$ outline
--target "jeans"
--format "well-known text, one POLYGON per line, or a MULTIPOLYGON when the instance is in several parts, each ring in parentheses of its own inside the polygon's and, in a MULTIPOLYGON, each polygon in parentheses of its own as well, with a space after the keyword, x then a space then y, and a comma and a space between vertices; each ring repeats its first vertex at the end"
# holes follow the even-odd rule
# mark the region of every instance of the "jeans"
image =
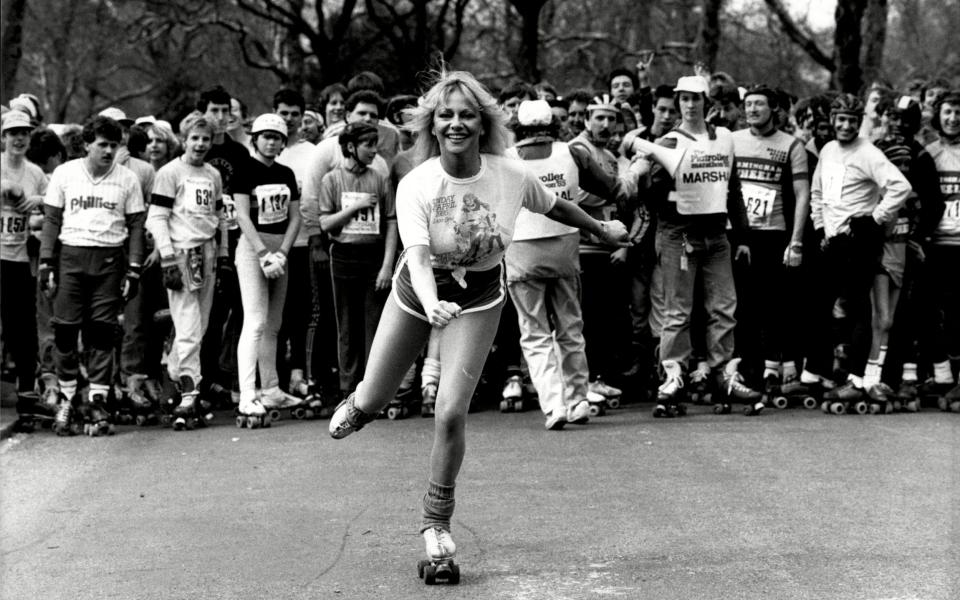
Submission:
MULTIPOLYGON (((277 369, 277 340, 282 318, 287 286, 287 273, 271 281, 266 278, 261 269, 257 252, 245 236, 241 236, 237 247, 235 260, 237 276, 240 283, 240 294, 243 307, 243 323, 238 344, 237 357, 241 401, 250 401, 256 397, 256 379, 258 367, 262 389, 267 389, 279 386, 277 369)), ((278 250, 284 235, 260 233, 260 238, 271 252, 278 250)))
POLYGON ((660 280, 664 300, 660 355, 661 362, 671 360, 685 365, 693 353, 691 338, 691 320, 694 310, 694 298, 698 279, 701 284, 706 319, 705 328, 707 363, 713 368, 723 365, 733 357, 737 299, 732 275, 731 250, 725 232, 706 233, 690 231, 661 222, 657 235, 658 259, 660 280))
POLYGON ((192 291, 188 289, 186 265, 187 254, 180 255, 182 278, 185 286, 179 291, 167 290, 170 312, 175 331, 173 344, 168 357, 167 371, 172 380, 176 382, 183 376, 190 376, 196 386, 201 382, 201 346, 209 321, 216 281, 215 271, 216 255, 216 245, 212 240, 205 243, 203 247, 203 282, 199 288, 192 291))
POLYGON ((571 277, 539 278, 510 282, 508 289, 517 312, 520 331, 520 346, 527 364, 532 382, 537 391, 541 410, 545 414, 574 405, 586 399, 589 373, 580 304, 580 281, 578 276, 571 277))
POLYGON ((167 295, 162 283, 162 269, 158 263, 143 269, 137 295, 128 301, 124 309, 124 335, 121 347, 120 358, 121 375, 124 382, 130 375, 141 374, 155 377, 159 375, 158 370, 162 353, 165 328, 157 327, 154 321, 154 315, 157 311, 167 307, 167 295))

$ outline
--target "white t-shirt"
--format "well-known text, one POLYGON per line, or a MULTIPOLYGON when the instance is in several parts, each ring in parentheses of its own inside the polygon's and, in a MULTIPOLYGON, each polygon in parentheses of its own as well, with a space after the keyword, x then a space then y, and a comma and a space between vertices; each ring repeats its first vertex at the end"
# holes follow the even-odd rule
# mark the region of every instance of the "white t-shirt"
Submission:
MULTIPOLYGON (((316 146, 308 141, 302 139, 293 145, 285 148, 275 161, 288 167, 294 172, 299 192, 303 193, 305 183, 309 173, 316 146)), ((300 227, 293 247, 304 247, 308 245, 310 235, 306 227, 300 227)))
POLYGON ((152 200, 147 219, 147 228, 153 236, 162 255, 167 256, 174 250, 187 250, 205 243, 214 237, 217 232, 222 213, 222 182, 219 170, 207 163, 197 166, 188 164, 181 157, 170 161, 157 172, 154 185, 152 200))
POLYGON ((44 202, 49 206, 63 209, 63 220, 59 238, 64 245, 84 247, 120 247, 127 237, 126 215, 145 211, 140 183, 135 174, 121 165, 114 164, 107 173, 96 179, 85 168, 85 159, 81 158, 65 163, 54 170, 50 180, 44 202))
POLYGON ((460 179, 452 177, 443 170, 439 158, 430 159, 411 171, 399 184, 396 198, 399 233, 404 246, 429 245, 432 266, 436 268, 478 271, 491 269, 501 262, 504 251, 511 242, 518 213, 522 207, 537 213, 549 213, 556 201, 556 195, 544 187, 522 162, 501 156, 482 154, 480 171, 470 178, 460 179))
MULTIPOLYGON (((27 242, 31 233, 29 227, 30 213, 21 213, 13 206, 4 201, 0 213, 0 260, 16 262, 29 262, 27 242)), ((47 185, 47 177, 40 167, 24 159, 20 169, 15 170, 10 168, 4 152, 0 165, 0 174, 2 178, 20 186, 25 197, 42 196, 46 193, 47 185)))

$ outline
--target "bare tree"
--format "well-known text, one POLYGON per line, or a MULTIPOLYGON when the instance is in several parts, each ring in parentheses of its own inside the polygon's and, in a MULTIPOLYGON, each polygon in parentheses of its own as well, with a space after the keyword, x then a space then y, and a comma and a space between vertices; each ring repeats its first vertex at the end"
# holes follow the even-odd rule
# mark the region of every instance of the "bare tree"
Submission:
POLYGON ((515 64, 517 73, 520 78, 529 82, 540 82, 542 75, 538 62, 540 39, 539 20, 541 11, 548 0, 508 0, 510 4, 519 15, 521 20, 521 26, 520 47, 515 64))
POLYGON ((3 13, 3 20, 2 39, 0 43, 2 50, 2 88, 0 94, 6 100, 12 92, 13 85, 16 78, 22 56, 23 23, 27 5, 26 0, 11 0, 3 13))

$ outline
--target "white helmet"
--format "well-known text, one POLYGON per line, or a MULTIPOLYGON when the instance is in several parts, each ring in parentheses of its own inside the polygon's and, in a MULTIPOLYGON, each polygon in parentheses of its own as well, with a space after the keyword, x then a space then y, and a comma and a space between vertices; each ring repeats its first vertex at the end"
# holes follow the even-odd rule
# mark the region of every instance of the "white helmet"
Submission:
POLYGON ((257 117, 254 121, 251 128, 251 134, 255 134, 266 131, 271 131, 279 133, 285 138, 289 136, 286 124, 283 118, 276 114, 272 113, 266 113, 257 117))

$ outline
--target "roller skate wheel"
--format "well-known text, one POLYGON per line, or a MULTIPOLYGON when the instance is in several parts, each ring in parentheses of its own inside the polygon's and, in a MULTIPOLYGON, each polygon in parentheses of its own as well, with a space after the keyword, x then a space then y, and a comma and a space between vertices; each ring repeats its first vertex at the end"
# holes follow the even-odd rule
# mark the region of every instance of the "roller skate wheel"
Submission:
POLYGON ((834 402, 829 405, 829 410, 831 414, 838 415, 842 415, 846 413, 846 406, 842 403, 838 402, 834 402))
POLYGON ((761 414, 765 405, 761 402, 757 402, 756 404, 752 405, 748 405, 744 407, 743 411, 746 416, 757 416, 761 414))
POLYGON ((945 412, 949 410, 949 407, 945 397, 939 397, 937 400, 937 405, 939 409, 940 410, 945 412))
POLYGON ((863 415, 867 414, 868 410, 868 404, 864 401, 859 401, 854 404, 853 408, 855 412, 859 415, 863 415))
POLYGON ((173 425, 173 431, 181 431, 186 429, 186 420, 182 417, 174 420, 173 425))
POLYGON ((804 408, 809 410, 817 408, 817 402, 815 398, 811 396, 807 396, 802 399, 802 404, 804 408))
POLYGON ((500 403, 500 411, 503 413, 511 412, 512 407, 512 403, 507 399, 503 399, 500 403))
POLYGON ((777 396, 773 398, 772 404, 775 408, 780 409, 786 409, 788 405, 788 399, 784 396, 777 396))
POLYGON ((686 405, 682 404, 679 404, 674 407, 674 410, 677 416, 685 416, 687 413, 687 409, 686 405))
POLYGON ((387 409, 387 416, 389 420, 396 420, 401 417, 402 413, 401 409, 397 407, 391 407, 387 409))
POLYGON ((603 414, 601 405, 595 404, 590 404, 589 409, 589 415, 592 417, 597 417, 603 414))
POLYGON ((275 408, 269 410, 268 415, 271 421, 277 421, 281 420, 281 411, 275 408))
POLYGON ((950 403, 948 407, 949 411, 954 412, 960 412, 960 401, 955 401, 950 403))
POLYGON ((144 415, 137 415, 135 422, 137 426, 143 426, 147 424, 147 417, 144 415))
POLYGON ((423 577, 425 585, 435 585, 436 581, 436 568, 433 564, 429 564, 424 567, 423 572, 423 577))
POLYGON ((894 412, 898 412, 902 410, 903 409, 903 405, 901 401, 902 400, 896 399, 892 401, 892 409, 894 412))
POLYGON ((607 399, 607 407, 611 409, 620 409, 621 401, 619 397, 615 397, 607 399))
POLYGON ((732 408, 730 404, 726 404, 720 403, 722 404, 716 404, 713 409, 714 413, 720 415, 728 414, 731 412, 732 408))
POLYGON ((667 412, 664 406, 658 405, 653 409, 652 416, 655 418, 663 418, 667 416, 667 412))
POLYGON ((307 410, 302 407, 298 407, 291 410, 291 415, 293 419, 298 420, 303 420, 307 418, 307 410))
POLYGON ((821 410, 826 414, 830 414, 831 412, 831 403, 828 401, 823 401, 820 405, 821 410))

